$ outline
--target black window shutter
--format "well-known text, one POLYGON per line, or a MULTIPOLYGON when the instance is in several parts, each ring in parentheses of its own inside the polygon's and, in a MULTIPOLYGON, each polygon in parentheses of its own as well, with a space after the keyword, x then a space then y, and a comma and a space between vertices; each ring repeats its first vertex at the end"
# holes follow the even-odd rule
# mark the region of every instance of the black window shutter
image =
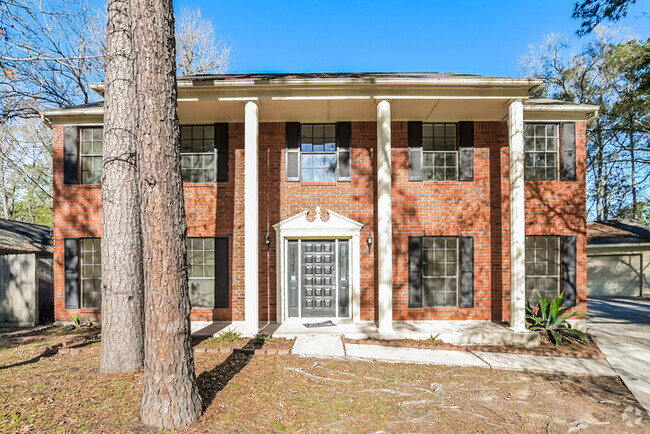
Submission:
POLYGON ((64 178, 64 184, 78 184, 78 128, 75 126, 63 126, 64 132, 63 166, 64 178))
POLYGON ((228 308, 229 304, 229 290, 230 286, 229 271, 229 254, 229 238, 215 238, 215 308, 228 308))
POLYGON ((217 123, 214 125, 215 131, 215 146, 217 157, 217 167, 216 182, 228 182, 229 158, 229 146, 228 123, 217 123))
POLYGON ((474 122, 459 122, 459 181, 474 181, 474 122))
POLYGON ((422 308, 422 237, 418 236, 409 236, 409 292, 409 308, 422 308))
POLYGON ((561 181, 576 181, 576 124, 572 122, 569 123, 562 123, 561 163, 561 181))
POLYGON ((569 307, 576 305, 577 293, 577 275, 576 271, 577 267, 577 235, 563 235, 561 238, 561 277, 561 287, 564 294, 564 300, 563 305, 569 307))
POLYGON ((338 163, 338 181, 351 181, 351 166, 350 162, 351 146, 351 122, 338 122, 336 126, 336 132, 338 163))
POLYGON ((408 134, 409 156, 409 181, 422 181, 422 122, 414 121, 410 121, 408 124, 408 134))
POLYGON ((459 241, 460 282, 460 297, 459 308, 474 308, 474 236, 461 236, 459 241))
POLYGON ((286 181, 300 181, 300 138, 301 132, 300 123, 294 122, 287 122, 286 125, 286 172, 286 181))
POLYGON ((64 241, 64 265, 65 309, 79 309, 79 240, 75 238, 66 238, 64 241))

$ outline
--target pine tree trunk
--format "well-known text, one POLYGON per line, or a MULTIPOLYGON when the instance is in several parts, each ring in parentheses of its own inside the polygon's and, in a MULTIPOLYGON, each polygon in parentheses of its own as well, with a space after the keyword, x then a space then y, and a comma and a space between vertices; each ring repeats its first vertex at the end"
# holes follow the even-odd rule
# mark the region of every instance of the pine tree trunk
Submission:
POLYGON ((638 219, 638 200, 637 193, 636 170, 635 142, 634 131, 634 120, 632 117, 629 122, 629 127, 628 134, 630 146, 631 176, 632 198, 632 219, 638 219))
POLYGON ((103 161, 102 198, 102 333, 100 371, 104 373, 124 372, 141 369, 144 358, 144 315, 143 304, 144 292, 143 283, 140 205, 134 137, 133 136, 136 123, 135 94, 131 48, 131 31, 129 11, 129 0, 109 0, 108 9, 103 161))
POLYGON ((196 383, 193 354, 190 342, 190 308, 186 262, 186 240, 187 226, 185 218, 181 167, 176 84, 174 22, 172 0, 132 0, 133 46, 135 61, 138 125, 136 135, 144 259, 145 307, 145 357, 141 416, 144 423, 160 428, 169 429, 183 426, 200 418, 202 411, 202 404, 196 383))

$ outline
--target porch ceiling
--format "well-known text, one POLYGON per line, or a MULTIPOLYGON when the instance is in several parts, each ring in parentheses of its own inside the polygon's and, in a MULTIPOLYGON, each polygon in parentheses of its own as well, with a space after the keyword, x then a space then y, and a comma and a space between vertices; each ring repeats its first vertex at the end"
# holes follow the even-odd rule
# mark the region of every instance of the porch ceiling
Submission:
MULTIPOLYGON (((303 122, 369 121, 376 122, 376 99, 369 98, 306 100, 258 100, 260 106, 259 115, 259 122, 284 122, 288 121, 303 122)), ((446 99, 391 99, 391 118, 396 121, 422 120, 427 121, 462 121, 466 120, 483 121, 503 120, 507 116, 510 99, 494 97, 488 99, 480 98, 446 99)), ((179 116, 182 123, 240 122, 244 122, 244 101, 233 101, 190 99, 179 99, 179 116)))

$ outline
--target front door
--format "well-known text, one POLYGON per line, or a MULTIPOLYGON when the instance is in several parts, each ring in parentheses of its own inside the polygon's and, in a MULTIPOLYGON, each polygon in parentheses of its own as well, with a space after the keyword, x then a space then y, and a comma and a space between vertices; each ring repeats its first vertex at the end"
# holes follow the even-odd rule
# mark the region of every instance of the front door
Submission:
POLYGON ((336 271, 335 240, 303 240, 301 256, 302 267, 302 289, 301 294, 302 302, 302 317, 336 317, 336 271))

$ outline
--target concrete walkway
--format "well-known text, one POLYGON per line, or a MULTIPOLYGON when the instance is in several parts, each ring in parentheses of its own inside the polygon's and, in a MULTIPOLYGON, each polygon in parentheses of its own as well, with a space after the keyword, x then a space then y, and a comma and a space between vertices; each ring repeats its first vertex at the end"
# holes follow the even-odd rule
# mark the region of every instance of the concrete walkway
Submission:
POLYGON ((583 359, 497 353, 474 351, 462 351, 409 348, 359 344, 344 344, 340 336, 312 335, 302 335, 297 337, 292 353, 305 357, 344 358, 359 360, 378 361, 401 363, 411 363, 452 366, 476 367, 561 374, 605 376, 613 376, 617 375, 605 360, 583 359))
POLYGON ((588 331, 595 336, 598 345, 612 367, 620 376, 623 381, 644 408, 650 415, 650 300, 639 298, 613 298, 589 298, 588 303, 588 331))

